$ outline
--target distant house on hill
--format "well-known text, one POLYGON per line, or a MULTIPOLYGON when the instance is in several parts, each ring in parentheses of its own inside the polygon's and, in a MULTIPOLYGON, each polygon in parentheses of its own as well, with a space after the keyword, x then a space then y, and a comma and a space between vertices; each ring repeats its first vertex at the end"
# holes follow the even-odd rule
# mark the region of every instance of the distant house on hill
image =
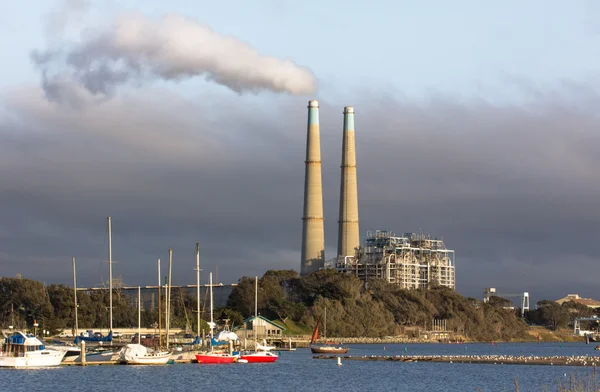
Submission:
POLYGON ((270 336, 281 336, 286 328, 260 315, 256 317, 252 316, 244 320, 243 328, 235 331, 242 338, 250 338, 254 336, 255 333, 258 338, 270 336))
POLYGON ((566 302, 572 301, 588 307, 593 309, 600 308, 600 302, 590 298, 583 298, 581 297, 577 294, 569 294, 565 297, 557 300, 555 302, 561 305, 566 302))

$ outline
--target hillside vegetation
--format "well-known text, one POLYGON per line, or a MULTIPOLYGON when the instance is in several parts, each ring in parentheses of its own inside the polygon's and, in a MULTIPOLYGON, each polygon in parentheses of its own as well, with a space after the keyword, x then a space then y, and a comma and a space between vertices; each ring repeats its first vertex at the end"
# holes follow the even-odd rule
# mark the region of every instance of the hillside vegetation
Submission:
MULTIPOLYGON (((316 324, 316 320, 327 308, 327 335, 342 337, 379 337, 402 334, 405 327, 430 326, 433 318, 446 320, 447 328, 471 340, 515 340, 530 339, 526 324, 511 310, 504 309, 506 300, 496 298, 485 304, 472 298, 466 298, 445 287, 436 287, 429 290, 405 290, 381 280, 371 280, 367 286, 356 277, 331 270, 324 270, 301 278, 296 271, 268 271, 259 279, 258 298, 259 313, 268 318, 281 320, 285 323, 292 322, 296 331, 301 324, 309 329, 316 324)), ((229 297, 228 307, 245 317, 254 314, 254 278, 243 277, 229 297)))
MULTIPOLYGON (((502 341, 535 340, 538 336, 543 340, 564 340, 569 338, 559 331, 568 327, 574 317, 587 317, 596 315, 596 311, 570 301, 561 305, 551 301, 539 301, 537 309, 526 313, 526 321, 536 327, 528 327, 515 310, 506 309, 511 303, 503 298, 491 297, 488 304, 472 298, 466 298, 445 287, 435 287, 428 290, 405 290, 381 280, 371 280, 366 284, 352 275, 341 274, 334 270, 325 270, 301 277, 294 270, 270 270, 258 280, 258 310, 261 315, 273 320, 279 320, 286 325, 286 334, 309 334, 327 309, 327 337, 377 338, 386 336, 417 335, 419 330, 430 330, 433 319, 444 320, 449 331, 453 331, 455 335, 473 341, 502 341)), ((12 325, 20 329, 30 328, 36 319, 41 328, 54 332, 74 327, 73 289, 63 285, 44 285, 40 282, 19 278, 0 278, 0 321, 2 329, 12 325)), ((242 277, 231 293, 226 307, 215 310, 215 320, 228 320, 229 325, 240 326, 245 318, 254 315, 255 277, 242 277)), ((78 315, 80 328, 107 328, 109 323, 109 292, 100 290, 89 293, 78 291, 78 315)), ((196 332, 196 300, 192 294, 173 288, 171 326, 196 332)), ((115 288, 113 295, 113 324, 116 329, 137 327, 137 296, 127 296, 115 288)), ((157 304, 153 301, 154 307, 150 306, 142 311, 142 327, 151 328, 158 319, 157 304)), ((596 329, 598 322, 582 322, 583 329, 596 329)), ((203 319, 201 329, 208 331, 207 323, 203 319)), ((202 311, 204 318, 209 318, 208 312, 202 311)))

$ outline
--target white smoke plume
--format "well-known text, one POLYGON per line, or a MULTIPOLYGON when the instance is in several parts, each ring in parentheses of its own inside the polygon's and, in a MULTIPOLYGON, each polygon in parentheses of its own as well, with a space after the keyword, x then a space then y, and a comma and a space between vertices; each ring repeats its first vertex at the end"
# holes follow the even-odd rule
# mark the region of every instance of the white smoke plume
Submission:
POLYGON ((158 20, 152 20, 140 14, 127 14, 119 16, 107 29, 85 30, 78 42, 63 45, 59 48, 33 52, 31 58, 42 74, 42 85, 48 98, 55 101, 76 104, 86 95, 101 99, 109 98, 118 86, 130 83, 140 83, 157 78, 174 81, 199 76, 224 86, 238 93, 257 93, 264 90, 299 95, 312 94, 316 88, 316 78, 311 71, 296 64, 291 60, 262 55, 258 51, 239 39, 222 35, 201 24, 180 15, 168 14, 158 20))

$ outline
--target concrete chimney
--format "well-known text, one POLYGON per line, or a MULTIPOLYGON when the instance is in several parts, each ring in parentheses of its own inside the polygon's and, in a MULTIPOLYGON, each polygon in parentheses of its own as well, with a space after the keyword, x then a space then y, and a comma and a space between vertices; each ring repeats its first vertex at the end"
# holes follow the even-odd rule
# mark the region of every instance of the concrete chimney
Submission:
POLYGON ((319 117, 319 108, 318 101, 312 99, 308 104, 308 122, 306 150, 304 200, 301 260, 301 275, 306 275, 311 273, 317 271, 324 266, 324 232, 323 209, 322 181, 321 166, 320 140, 319 117))
POLYGON ((338 256, 354 256, 355 252, 355 248, 360 246, 359 231, 358 203, 357 184, 355 142, 354 119, 354 108, 348 105, 344 110, 343 144, 342 151, 341 176, 338 230, 338 256))

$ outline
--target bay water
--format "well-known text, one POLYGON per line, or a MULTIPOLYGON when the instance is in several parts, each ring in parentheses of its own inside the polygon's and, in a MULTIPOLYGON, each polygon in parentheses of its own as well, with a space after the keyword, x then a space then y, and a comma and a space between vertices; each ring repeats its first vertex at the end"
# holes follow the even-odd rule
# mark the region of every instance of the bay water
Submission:
MULTIPOLYGON (((298 349, 292 352, 282 352, 279 361, 271 364, 237 364, 223 365, 177 364, 161 366, 108 366, 66 367, 22 370, 0 369, 0 391, 24 392, 39 391, 142 392, 165 391, 344 391, 348 392, 383 391, 515 391, 514 378, 518 381, 520 391, 557 391, 558 381, 567 381, 571 374, 577 374, 580 378, 589 376, 593 370, 589 367, 409 362, 342 360, 342 366, 338 366, 335 360, 314 359, 309 349, 298 349)), ((545 356, 600 355, 600 351, 594 351, 594 344, 574 343, 518 343, 479 344, 414 344, 350 345, 350 351, 347 355, 357 356, 430 355, 530 355, 545 356)))

